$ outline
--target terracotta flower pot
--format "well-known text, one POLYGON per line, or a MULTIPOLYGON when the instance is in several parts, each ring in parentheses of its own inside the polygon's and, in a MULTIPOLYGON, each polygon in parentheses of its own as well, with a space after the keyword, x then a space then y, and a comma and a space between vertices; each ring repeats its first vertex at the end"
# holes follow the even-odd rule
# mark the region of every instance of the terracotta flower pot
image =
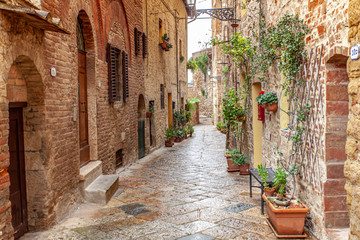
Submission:
POLYGON ((176 137, 175 142, 181 142, 181 138, 177 138, 176 137))
POLYGON ((277 101, 276 103, 268 104, 266 104, 266 110, 274 112, 276 112, 278 108, 277 101))
POLYGON ((231 159, 231 155, 225 155, 225 156, 227 159, 228 166, 227 171, 230 172, 236 172, 240 171, 240 166, 234 164, 234 163, 231 159))
POLYGON ((152 112, 146 112, 146 116, 147 118, 151 118, 152 116, 152 112))
POLYGON ((187 139, 189 137, 186 135, 185 134, 184 139, 187 139))
POLYGON ((247 163, 243 165, 239 165, 240 173, 240 175, 249 175, 249 171, 250 165, 251 164, 247 163))
POLYGON ((265 109, 267 104, 261 104, 261 107, 265 109))
POLYGON ((165 146, 168 147, 172 147, 173 145, 173 143, 169 140, 170 141, 165 141, 165 146))
POLYGON ((272 189, 264 189, 264 192, 267 197, 269 196, 273 196, 275 191, 275 188, 270 188, 272 189))
POLYGON ((175 138, 170 138, 171 143, 174 144, 175 140, 175 138))
POLYGON ((236 23, 232 23, 231 26, 231 27, 235 28, 239 26, 240 25, 236 23))
POLYGON ((163 42, 159 44, 163 50, 168 51, 169 51, 169 48, 166 43, 167 42, 163 42))
POLYGON ((272 224, 279 235, 299 235, 303 234, 306 215, 307 212, 309 212, 309 208, 305 204, 301 203, 304 208, 296 208, 276 209, 273 205, 268 199, 264 193, 263 198, 267 205, 266 210, 268 215, 270 219, 271 224, 272 224))

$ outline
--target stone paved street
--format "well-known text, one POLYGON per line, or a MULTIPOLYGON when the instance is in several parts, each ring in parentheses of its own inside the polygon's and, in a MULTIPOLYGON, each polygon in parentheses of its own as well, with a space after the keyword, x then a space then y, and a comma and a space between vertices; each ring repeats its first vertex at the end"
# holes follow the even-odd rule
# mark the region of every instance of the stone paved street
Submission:
POLYGON ((171 148, 162 148, 119 173, 120 177, 120 189, 106 206, 84 204, 67 219, 47 232, 31 233, 26 235, 21 239, 92 239, 96 240, 105 239, 179 239, 183 240, 232 239, 276 239, 260 214, 260 208, 259 191, 255 191, 254 197, 250 199, 249 194, 248 176, 241 176, 237 173, 229 173, 225 170, 227 166, 224 156, 225 135, 219 133, 209 121, 195 127, 195 133, 193 137, 175 145, 171 148))

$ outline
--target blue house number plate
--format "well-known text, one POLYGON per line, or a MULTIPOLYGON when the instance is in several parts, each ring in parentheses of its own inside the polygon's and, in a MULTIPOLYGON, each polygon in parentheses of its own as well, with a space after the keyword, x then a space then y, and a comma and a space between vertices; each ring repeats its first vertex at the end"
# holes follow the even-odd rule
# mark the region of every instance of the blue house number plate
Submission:
POLYGON ((351 58, 351 60, 357 60, 359 57, 359 45, 356 45, 352 47, 350 52, 351 58))

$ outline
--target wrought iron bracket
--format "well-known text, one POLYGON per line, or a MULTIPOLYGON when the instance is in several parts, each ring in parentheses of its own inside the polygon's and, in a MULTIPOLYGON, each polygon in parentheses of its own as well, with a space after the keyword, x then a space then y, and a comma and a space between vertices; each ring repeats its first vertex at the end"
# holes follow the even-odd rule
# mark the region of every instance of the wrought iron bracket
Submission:
POLYGON ((193 14, 192 15, 195 19, 199 16, 203 14, 207 14, 212 17, 216 18, 222 21, 226 21, 235 20, 234 8, 214 8, 212 9, 199 9, 193 10, 193 14))

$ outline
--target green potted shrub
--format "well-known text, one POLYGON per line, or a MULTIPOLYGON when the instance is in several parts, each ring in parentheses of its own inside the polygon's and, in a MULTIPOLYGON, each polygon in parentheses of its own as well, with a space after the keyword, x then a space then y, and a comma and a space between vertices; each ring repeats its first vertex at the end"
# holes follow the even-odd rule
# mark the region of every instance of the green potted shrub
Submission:
POLYGON ((186 138, 187 140, 188 134, 190 134, 190 132, 188 128, 183 128, 184 136, 185 140, 186 138))
POLYGON ((265 195, 268 197, 269 196, 273 196, 274 192, 275 192, 275 188, 270 188, 267 182, 268 180, 268 172, 265 167, 261 163, 259 166, 258 164, 258 169, 259 175, 261 179, 263 186, 265 195))
POLYGON ((226 152, 225 156, 227 159, 228 167, 227 171, 229 172, 240 171, 240 174, 243 175, 248 175, 249 173, 249 169, 250 165, 248 162, 248 157, 243 153, 240 152, 242 151, 235 149, 234 150, 226 152))
POLYGON ((278 101, 278 100, 277 96, 275 92, 267 92, 269 93, 264 93, 260 95, 256 98, 257 102, 264 108, 269 111, 276 112, 278 107, 277 105, 278 101))
POLYGON ((185 57, 184 56, 180 56, 180 62, 182 63, 185 59, 185 57))
POLYGON ((190 132, 190 137, 192 137, 193 132, 194 134, 194 129, 193 125, 189 123, 188 126, 188 128, 190 132))
POLYGON ((173 131, 172 127, 170 127, 166 129, 166 135, 165 146, 168 147, 172 147, 174 143, 172 139, 173 139, 173 131))
POLYGON ((285 194, 286 188, 286 184, 288 183, 287 178, 290 174, 294 179, 295 182, 295 173, 297 171, 296 167, 292 167, 289 171, 282 167, 279 167, 275 172, 275 178, 274 183, 277 193, 275 197, 269 197, 264 194, 262 196, 265 201, 267 205, 266 211, 272 225, 276 229, 277 234, 282 235, 304 236, 304 227, 306 216, 310 209, 303 203, 299 200, 293 197, 294 193, 292 194, 285 194))
POLYGON ((221 131, 222 122, 218 122, 216 126, 217 130, 220 131, 221 131))

